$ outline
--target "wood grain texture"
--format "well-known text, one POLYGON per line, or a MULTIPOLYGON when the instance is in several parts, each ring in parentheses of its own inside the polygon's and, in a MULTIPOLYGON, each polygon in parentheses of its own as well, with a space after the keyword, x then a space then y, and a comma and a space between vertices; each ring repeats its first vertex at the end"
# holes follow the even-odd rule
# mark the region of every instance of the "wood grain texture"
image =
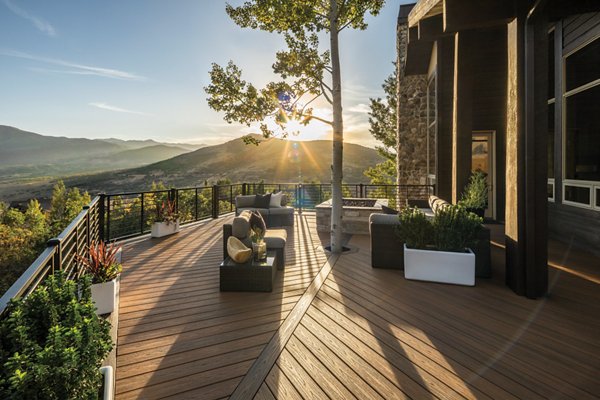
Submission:
POLYGON ((549 297, 535 301, 516 296, 504 283, 503 226, 492 226, 494 279, 478 280, 475 288, 405 280, 401 271, 371 268, 368 236, 354 236, 348 244, 358 251, 330 259, 317 248, 321 243, 314 224, 314 215, 297 216, 294 243, 288 250, 290 265, 278 279, 274 293, 219 293, 216 276, 220 249, 212 250, 203 243, 220 232, 221 219, 179 234, 184 245, 147 240, 127 245, 125 288, 121 294, 125 311, 118 338, 117 399, 212 399, 229 398, 233 395, 261 400, 286 399, 533 399, 557 398, 594 399, 600 391, 597 372, 600 368, 600 259, 551 241, 550 262, 561 269, 551 268, 549 297))

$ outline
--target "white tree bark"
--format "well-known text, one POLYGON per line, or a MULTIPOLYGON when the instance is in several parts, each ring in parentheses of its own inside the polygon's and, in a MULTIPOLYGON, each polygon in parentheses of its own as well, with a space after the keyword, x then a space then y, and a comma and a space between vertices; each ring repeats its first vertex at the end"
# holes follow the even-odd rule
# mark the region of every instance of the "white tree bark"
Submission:
POLYGON ((341 84, 341 77, 338 42, 338 15, 337 0, 330 0, 330 43, 332 70, 332 91, 333 113, 333 136, 332 167, 332 202, 331 225, 331 233, 330 244, 332 253, 340 253, 342 249, 342 190, 343 168, 343 126, 342 107, 341 84))

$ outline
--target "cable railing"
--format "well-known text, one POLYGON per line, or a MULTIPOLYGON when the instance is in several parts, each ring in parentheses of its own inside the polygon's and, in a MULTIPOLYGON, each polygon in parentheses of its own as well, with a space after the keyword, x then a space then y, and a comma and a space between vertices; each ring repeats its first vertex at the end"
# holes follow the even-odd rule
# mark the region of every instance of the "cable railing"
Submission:
MULTIPOLYGON (((60 235, 48 241, 47 247, 0 299, 0 316, 4 315, 11 299, 27 296, 49 275, 58 270, 64 271, 69 279, 78 278, 83 273, 79 257, 88 257, 90 245, 103 241, 107 242, 140 236, 150 233, 153 222, 158 218, 158 208, 166 201, 174 202, 179 221, 183 225, 221 216, 235 211, 235 198, 240 195, 262 194, 281 191, 287 195, 288 203, 300 212, 307 210, 314 210, 317 205, 331 198, 331 184, 309 183, 265 183, 261 182, 164 189, 148 191, 101 194, 93 199, 79 214, 60 235)), ((383 198, 388 199, 390 207, 396 208, 413 200, 426 200, 434 191, 434 185, 398 185, 342 184, 343 197, 372 198, 383 198)))

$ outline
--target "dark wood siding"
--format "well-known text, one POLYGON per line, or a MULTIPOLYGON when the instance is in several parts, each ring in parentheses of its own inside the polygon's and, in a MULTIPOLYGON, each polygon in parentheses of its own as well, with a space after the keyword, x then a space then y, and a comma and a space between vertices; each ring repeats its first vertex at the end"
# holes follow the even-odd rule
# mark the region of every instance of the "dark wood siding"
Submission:
POLYGON ((505 172, 506 109, 507 56, 507 39, 506 26, 497 29, 489 30, 478 33, 480 46, 476 51, 476 65, 474 77, 474 100, 473 107, 473 131, 492 130, 496 132, 496 193, 497 219, 503 222, 505 218, 505 172))
POLYGON ((563 46, 565 54, 569 52, 598 35, 600 28, 600 12, 575 15, 565 19, 563 22, 563 46))
POLYGON ((452 133, 453 93, 454 47, 454 36, 449 36, 438 40, 437 45, 437 106, 437 151, 436 176, 437 192, 438 196, 447 200, 451 200, 452 184, 452 133))

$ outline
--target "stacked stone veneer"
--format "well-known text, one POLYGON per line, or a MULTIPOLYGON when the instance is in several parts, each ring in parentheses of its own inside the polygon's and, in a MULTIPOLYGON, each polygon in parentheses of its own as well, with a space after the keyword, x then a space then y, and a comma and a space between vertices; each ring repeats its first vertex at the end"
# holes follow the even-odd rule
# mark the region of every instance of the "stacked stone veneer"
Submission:
POLYGON ((397 141, 397 184, 401 185, 412 184, 427 184, 427 75, 404 76, 404 67, 406 59, 408 39, 408 23, 406 18, 399 18, 397 28, 397 96, 398 100, 397 141))

